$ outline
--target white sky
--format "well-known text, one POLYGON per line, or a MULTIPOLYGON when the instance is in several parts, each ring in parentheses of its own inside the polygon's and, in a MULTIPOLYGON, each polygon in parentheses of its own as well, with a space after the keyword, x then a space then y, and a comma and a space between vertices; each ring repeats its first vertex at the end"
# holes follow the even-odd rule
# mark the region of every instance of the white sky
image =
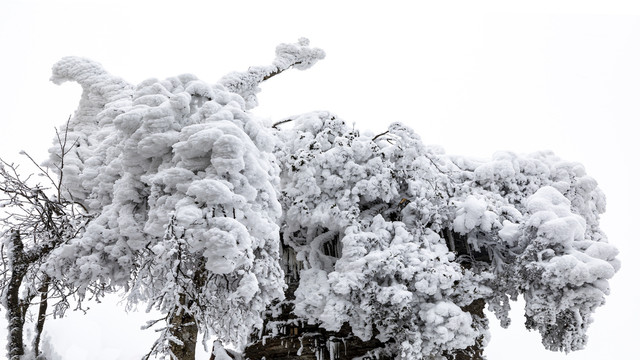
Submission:
MULTIPOLYGON (((522 313, 513 312, 513 325, 505 332, 494 324, 492 340, 487 352, 489 359, 583 359, 626 358, 635 351, 640 325, 638 280, 639 266, 632 258, 638 251, 638 191, 632 188, 640 178, 637 122, 640 114, 640 9, 633 6, 634 1, 531 1, 529 6, 519 1, 384 1, 326 1, 310 3, 299 1, 23 1, 3 0, 0 4, 0 157, 22 162, 17 153, 23 148, 39 160, 44 159, 56 126, 60 126, 75 109, 81 92, 78 85, 56 86, 48 82, 51 65, 65 55, 80 55, 101 62, 107 70, 135 84, 149 77, 161 78, 189 72, 213 83, 229 71, 270 63, 276 45, 305 36, 327 52, 327 58, 305 72, 290 71, 265 82, 256 113, 277 120, 289 115, 316 110, 330 110, 360 128, 382 131, 390 121, 400 121, 418 130, 426 143, 442 145, 449 153, 486 158, 500 149, 519 153, 550 149, 566 159, 582 162, 608 195, 608 211, 601 222, 612 243, 620 249, 623 268, 614 278, 608 304, 597 311, 586 350, 568 355, 544 352, 537 333, 526 333, 522 313)), ((155 334, 136 332, 143 317, 123 314, 112 306, 98 306, 86 315, 48 323, 48 330, 64 359, 134 359, 145 353, 155 334)))

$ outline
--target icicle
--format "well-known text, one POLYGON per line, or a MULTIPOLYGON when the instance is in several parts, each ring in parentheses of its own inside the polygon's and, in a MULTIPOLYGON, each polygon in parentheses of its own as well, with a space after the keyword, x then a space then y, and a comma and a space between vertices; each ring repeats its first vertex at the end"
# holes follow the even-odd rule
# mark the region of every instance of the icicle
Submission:
POLYGON ((330 360, 335 360, 339 359, 339 343, 338 341, 334 341, 335 339, 336 338, 332 337, 328 340, 327 345, 329 352, 330 360))
POLYGON ((318 344, 317 338, 315 339, 314 340, 315 348, 315 352, 316 360, 323 360, 322 354, 321 351, 322 350, 318 344))
POLYGON ((346 357, 347 355, 347 345, 346 338, 343 337, 342 340, 344 348, 345 354, 346 357))
POLYGON ((301 356, 303 351, 303 337, 299 337, 300 345, 300 347, 297 352, 297 356, 301 356))

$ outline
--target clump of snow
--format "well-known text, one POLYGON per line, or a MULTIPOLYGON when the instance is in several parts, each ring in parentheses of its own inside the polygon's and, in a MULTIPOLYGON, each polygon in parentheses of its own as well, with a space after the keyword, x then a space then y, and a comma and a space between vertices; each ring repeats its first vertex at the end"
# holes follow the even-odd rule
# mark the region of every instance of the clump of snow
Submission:
POLYGON ((613 277, 618 268, 618 264, 614 257, 617 251, 614 247, 602 241, 597 241, 589 238, 587 220, 572 211, 572 202, 564 196, 554 187, 541 187, 526 203, 530 216, 525 225, 529 230, 528 235, 524 240, 526 247, 518 260, 519 271, 527 281, 525 294, 527 327, 539 330, 542 335, 544 346, 550 349, 567 351, 582 349, 586 342, 586 329, 592 320, 591 315, 596 307, 604 304, 604 296, 609 292, 607 280, 613 277), (564 294, 559 299, 557 294, 564 294), (593 252, 587 250, 593 247, 593 252))
POLYGON ((460 234, 466 234, 477 228, 487 232, 491 231, 491 229, 498 216, 494 213, 487 211, 487 205, 484 201, 473 196, 468 196, 457 211, 456 216, 453 222, 453 229, 460 234))

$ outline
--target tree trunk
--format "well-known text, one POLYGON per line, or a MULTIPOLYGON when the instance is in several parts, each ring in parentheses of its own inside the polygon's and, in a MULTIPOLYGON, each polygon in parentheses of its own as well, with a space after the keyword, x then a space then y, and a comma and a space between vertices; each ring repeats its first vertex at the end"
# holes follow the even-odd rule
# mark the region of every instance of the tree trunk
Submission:
MULTIPOLYGON (((170 320, 171 330, 171 335, 181 341, 182 344, 171 342, 170 347, 170 351, 180 360, 195 360, 198 331, 198 325, 194 316, 188 311, 195 302, 193 298, 188 298, 186 292, 179 293, 179 302, 180 308, 176 314, 175 312, 170 320)), ((190 280, 195 289, 202 289, 206 284, 207 279, 206 276, 207 272, 205 266, 206 261, 200 256, 196 261, 196 269, 193 274, 193 276, 190 280)))
POLYGON ((12 230, 10 239, 11 245, 9 249, 11 262, 11 275, 7 288, 5 301, 7 310, 6 317, 8 324, 8 335, 7 352, 9 360, 19 360, 24 353, 23 332, 24 316, 20 300, 20 287, 28 268, 24 262, 23 244, 18 230, 12 230))
MULTIPOLYGON (((193 315, 182 309, 170 319, 170 325, 172 326, 171 335, 180 340, 182 344, 171 342, 171 352, 180 360, 195 360, 196 349, 198 330, 196 321, 193 315)), ((180 306, 188 308, 186 297, 184 294, 180 294, 180 306)))
POLYGON ((46 313, 48 305, 48 296, 49 284, 50 280, 48 276, 44 275, 43 284, 39 290, 40 294, 40 301, 37 321, 35 335, 33 343, 34 353, 36 357, 40 355, 40 351, 39 344, 40 346, 41 335, 43 331, 44 325, 46 318, 46 313))

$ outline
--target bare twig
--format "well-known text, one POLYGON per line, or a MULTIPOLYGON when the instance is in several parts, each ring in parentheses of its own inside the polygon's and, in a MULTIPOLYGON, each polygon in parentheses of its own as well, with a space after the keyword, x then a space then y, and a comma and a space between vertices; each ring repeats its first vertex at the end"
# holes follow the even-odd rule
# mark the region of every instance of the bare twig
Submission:
POLYGON ((372 140, 373 141, 377 140, 380 137, 385 135, 389 133, 388 129, 387 131, 386 131, 375 136, 372 140))
POLYGON ((293 119, 284 119, 286 120, 282 120, 277 122, 272 125, 272 128, 277 128, 277 126, 278 126, 285 123, 293 121, 293 119))

